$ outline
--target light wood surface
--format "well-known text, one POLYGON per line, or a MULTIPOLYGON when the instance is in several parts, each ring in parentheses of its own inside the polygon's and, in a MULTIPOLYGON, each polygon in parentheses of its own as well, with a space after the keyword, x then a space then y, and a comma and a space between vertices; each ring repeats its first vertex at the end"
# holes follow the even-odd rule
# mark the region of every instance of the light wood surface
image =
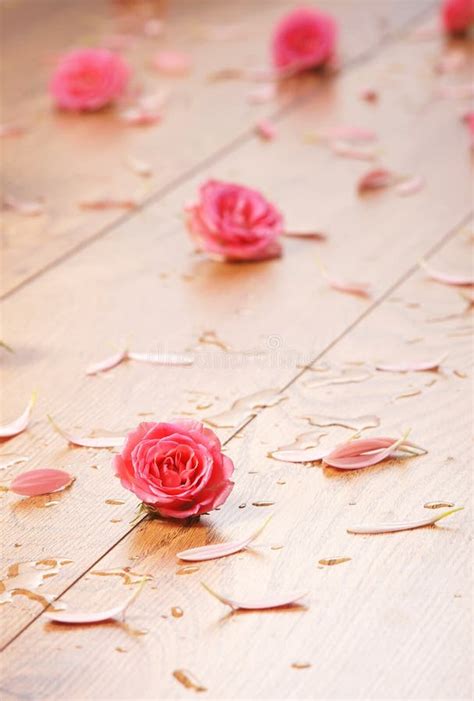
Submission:
MULTIPOLYGON (((168 82, 173 94, 164 123, 146 133, 112 128, 112 114, 93 117, 87 128, 74 117, 75 137, 49 112, 41 75, 15 83, 9 70, 5 101, 41 115, 40 126, 23 139, 6 142, 7 184, 29 194, 39 181, 52 208, 42 223, 7 213, 4 256, 6 298, 2 310, 2 337, 16 352, 2 355, 2 422, 19 414, 33 389, 40 395, 29 431, 3 444, 1 452, 30 456, 28 463, 4 470, 2 485, 27 467, 65 467, 78 479, 46 509, 50 496, 26 500, 1 491, 4 572, 12 563, 54 558, 71 560, 37 591, 63 596, 71 607, 101 607, 127 595, 121 577, 92 574, 126 566, 154 577, 129 613, 130 627, 149 630, 141 637, 114 623, 70 629, 46 623, 39 603, 20 596, 0 607, 4 698, 183 698, 195 694, 172 677, 175 669, 190 669, 208 690, 203 698, 469 698, 469 516, 465 511, 434 528, 373 537, 347 535, 345 528, 359 521, 396 520, 426 515, 423 503, 439 499, 469 504, 471 345, 467 303, 457 290, 429 281, 416 263, 428 256, 438 268, 465 271, 473 260, 468 136, 458 116, 463 103, 438 99, 440 76, 432 69, 444 49, 441 41, 422 42, 409 39, 428 3, 386 3, 381 13, 369 2, 330 4, 342 27, 342 57, 347 66, 336 79, 291 81, 276 103, 255 108, 245 101, 248 83, 206 83, 206 74, 222 66, 264 63, 267 36, 276 17, 292 3, 249 2, 203 3, 197 23, 194 3, 169 3, 167 30, 160 46, 192 49, 196 67, 188 80, 168 82), (131 526, 137 499, 123 490, 111 473, 111 452, 68 447, 46 421, 49 412, 61 426, 85 433, 102 429, 122 432, 142 421, 189 414, 202 419, 227 409, 235 399, 270 387, 282 391, 285 401, 266 409, 242 430, 217 429, 237 467, 236 486, 227 504, 192 528, 154 521, 131 526), (237 266, 212 264, 195 255, 183 227, 182 209, 207 177, 230 179, 259 188, 284 211, 289 229, 318 229, 329 235, 325 243, 286 239, 282 260, 237 266), (354 417, 375 413, 381 424, 371 432, 391 436, 411 427, 413 440, 429 449, 427 456, 345 475, 332 470, 277 462, 266 455, 312 428, 304 416, 354 417), (307 135, 341 123, 372 128, 378 133, 377 162, 404 174, 420 174, 427 183, 421 193, 403 199, 391 190, 361 199, 356 192, 357 178, 374 164, 338 158, 321 143, 308 143, 307 135), (154 164, 156 174, 140 195, 144 207, 128 215, 77 213, 78 199, 102 193, 101 182, 128 194, 134 177, 125 168, 112 166, 132 150, 154 164), (249 532, 271 512, 275 515, 255 551, 200 565, 199 571, 179 577, 176 551, 249 532), (308 589, 307 609, 230 615, 199 586, 200 579, 229 594, 308 589), (155 367, 128 363, 101 377, 85 377, 85 367, 125 343, 137 350, 195 351, 197 362, 189 368, 155 367), (443 372, 401 375, 375 372, 374 362, 437 356, 449 352, 443 372), (369 378, 359 383, 310 387, 325 372, 302 368, 313 362, 367 370, 369 378), (320 274, 321 261, 334 274, 372 283, 374 296, 365 301, 330 289, 320 274), (225 43, 202 40, 202 26, 243 22, 243 36, 225 43), (277 112, 278 139, 268 145, 251 134, 255 119, 277 112), (371 106, 359 98, 368 85, 380 89, 380 103, 371 106), (350 562, 331 567, 318 566, 319 558, 348 555, 350 562), (214 331, 229 351, 199 341, 205 331, 214 331), (42 177, 38 170, 51 148, 57 149, 42 177), (73 178, 64 178, 64 162, 78 163, 73 178), (182 618, 172 616, 171 607, 183 608, 182 618), (95 158, 83 157, 86 140, 95 158), (259 501, 276 502, 272 507, 252 506, 259 501)), ((19 68, 47 45, 53 53, 81 39, 111 31, 107 5, 101 3, 78 13, 77 6, 51 3, 51 43, 39 28, 30 27, 32 48, 14 60, 12 33, 8 33, 6 56, 19 68)), ((19 26, 28 4, 19 2, 5 8, 12 28, 19 26)), ((332 445, 353 431, 321 428, 332 445)), ((142 38, 134 49, 134 60, 143 62, 150 51, 142 38)), ((468 65, 447 80, 467 80, 468 65)))

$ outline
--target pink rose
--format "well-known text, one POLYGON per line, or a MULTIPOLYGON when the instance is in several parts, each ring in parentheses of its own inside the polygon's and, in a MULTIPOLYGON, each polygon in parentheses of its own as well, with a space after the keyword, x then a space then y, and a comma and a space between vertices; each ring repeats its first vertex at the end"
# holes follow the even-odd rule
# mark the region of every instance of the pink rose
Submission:
POLYGON ((272 43, 273 63, 277 69, 303 70, 320 66, 327 62, 334 55, 337 33, 336 24, 332 17, 321 12, 307 8, 301 8, 293 11, 283 17, 277 25, 274 31, 272 43))
POLYGON ((236 184, 210 180, 200 188, 200 200, 197 204, 187 207, 188 218, 187 223, 189 231, 201 249, 218 258, 230 261, 261 260, 276 257, 281 254, 281 247, 278 238, 283 230, 283 218, 276 208, 255 190, 236 184))
POLYGON ((52 77, 50 84, 50 91, 58 107, 68 110, 82 110, 91 111, 100 109, 122 95, 126 87, 130 72, 128 67, 120 56, 105 49, 82 49, 72 51, 63 56, 52 77))
POLYGON ((465 32, 474 20, 474 0, 444 0, 442 7, 442 19, 445 30, 450 33, 456 33, 465 32))
POLYGON ((230 479, 234 469, 232 461, 222 453, 220 441, 212 430, 204 427, 200 422, 184 419, 171 423, 161 423, 145 422, 129 433, 120 455, 115 456, 114 463, 116 473, 124 487, 137 495, 151 510, 164 517, 183 519, 201 514, 214 509, 224 503, 233 487, 233 483, 230 479))

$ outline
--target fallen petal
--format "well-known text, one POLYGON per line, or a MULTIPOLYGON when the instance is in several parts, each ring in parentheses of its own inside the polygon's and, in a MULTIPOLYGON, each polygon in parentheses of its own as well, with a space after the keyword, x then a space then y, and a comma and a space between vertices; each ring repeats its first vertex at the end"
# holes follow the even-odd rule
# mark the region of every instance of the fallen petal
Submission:
POLYGON ((191 60, 188 55, 177 51, 159 51, 153 58, 152 64, 157 71, 171 75, 183 75, 189 72, 191 68, 191 60))
POLYGON ((406 180, 397 185, 396 190, 397 194, 403 196, 407 196, 415 194, 421 190, 424 186, 424 179, 420 176, 414 176, 406 180))
POLYGON ((337 127, 330 128, 322 134, 327 138, 333 140, 339 140, 357 142, 372 142, 377 139, 377 135, 373 130, 369 129, 350 126, 339 126, 337 127))
POLYGON ((438 370, 442 363, 443 363, 447 356, 444 355, 436 359, 430 361, 409 363, 389 364, 376 364, 376 369, 380 371, 404 373, 411 372, 416 372, 433 371, 438 370))
POLYGON ((271 101, 275 99, 276 95, 276 87, 274 83, 268 83, 260 86, 250 91, 247 95, 247 100, 252 104, 263 104, 271 101))
POLYGON ((338 156, 347 158, 351 158, 359 160, 371 161, 376 158, 376 151, 372 148, 366 148, 358 147, 346 142, 340 141, 331 141, 330 146, 331 150, 338 156))
POLYGON ((39 200, 33 201, 20 199, 11 195, 4 195, 3 200, 3 207, 6 209, 11 209, 24 216, 37 216, 42 214, 45 210, 45 206, 43 202, 39 200))
POLYGON ((272 140, 276 137, 277 133, 275 126, 267 120, 262 120, 257 122, 255 126, 255 130, 258 136, 260 136, 264 140, 272 140))
POLYGON ((375 525, 358 525, 353 527, 347 528, 347 532, 357 534, 376 534, 401 531, 414 529, 432 525, 438 521, 454 513, 464 509, 464 507, 459 507, 446 511, 441 514, 418 520, 394 523, 383 523, 375 525))
POLYGON ((290 606, 298 602, 307 595, 307 592, 287 595, 270 595, 261 599, 251 599, 244 601, 239 601, 228 598, 216 592, 203 582, 201 583, 205 590, 222 603, 230 607, 235 610, 239 609, 246 610, 262 610, 290 606))
POLYGON ((128 358, 133 361, 164 365, 192 365, 195 359, 193 355, 182 353, 183 354, 175 353, 165 353, 129 352, 128 354, 128 358))
POLYGON ((360 178, 357 184, 358 192, 361 194, 365 192, 386 188, 394 184, 398 179, 393 172, 380 168, 369 171, 360 178))
POLYGON ((362 297, 367 298, 371 296, 371 289, 368 283, 345 280, 335 277, 324 272, 324 276, 330 286, 335 290, 362 297))
POLYGON ((177 553, 177 557, 182 560, 189 561, 198 561, 214 559, 227 556, 238 552, 244 549, 258 537, 269 522, 270 517, 250 536, 244 540, 204 546, 193 548, 183 551, 177 553))
POLYGON ((424 261, 420 261, 420 266, 427 274, 431 279, 444 284, 455 286, 470 286, 474 285, 474 278, 472 275, 468 275, 447 273, 443 271, 438 271, 432 268, 429 264, 424 261))
POLYGON ((130 108, 121 112, 119 116, 124 123, 129 126, 151 126, 162 120, 162 115, 160 111, 150 110, 140 106, 130 108))
POLYGON ((29 423, 31 412, 36 400, 36 393, 33 393, 24 412, 15 420, 8 424, 0 426, 0 439, 12 437, 19 434, 25 430, 29 423))
POLYGON ((114 436, 92 437, 82 437, 65 431, 56 424, 52 418, 49 415, 48 418, 56 431, 71 444, 83 447, 98 448, 104 448, 121 447, 125 440, 125 436, 114 436))
POLYGON ((398 440, 394 440, 389 446, 381 449, 380 445, 381 439, 365 439, 350 441, 339 446, 324 458, 324 463, 329 466, 337 469, 350 470, 359 469, 375 465, 388 458, 392 457, 394 452, 402 445, 407 436, 405 435, 398 440))
POLYGON ((104 372, 115 367, 127 358, 127 350, 122 350, 107 358, 102 361, 92 364, 86 369, 86 375, 92 375, 97 374, 101 372, 104 372))
POLYGON ((52 493, 61 491, 71 485, 75 478, 65 471, 56 469, 35 469, 19 474, 12 482, 10 486, 10 491, 20 495, 29 497, 52 493))

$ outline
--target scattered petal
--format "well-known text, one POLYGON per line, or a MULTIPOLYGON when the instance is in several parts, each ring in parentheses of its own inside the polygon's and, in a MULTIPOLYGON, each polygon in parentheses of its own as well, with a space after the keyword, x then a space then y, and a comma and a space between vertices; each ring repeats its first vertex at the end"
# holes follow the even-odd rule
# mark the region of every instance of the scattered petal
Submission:
POLYGON ((191 60, 189 56, 183 52, 173 51, 159 51, 153 58, 153 67, 158 71, 172 76, 183 75, 189 72, 191 68, 191 60))
POLYGON ((467 274, 457 274, 447 273, 443 271, 439 271, 434 269, 424 261, 420 261, 420 266, 428 275, 431 279, 444 284, 455 286, 470 286, 474 285, 474 276, 467 274))
POLYGON ((382 168, 378 168, 369 171, 362 176, 357 183, 357 187, 359 194, 361 194, 370 191, 386 188, 394 184, 398 179, 396 175, 392 172, 382 168))
POLYGON ((138 205, 138 201, 131 199, 125 199, 104 198, 102 199, 98 199, 84 200, 79 203, 79 208, 87 210, 91 210, 122 209, 135 209, 138 205))
POLYGON ((239 601, 231 599, 216 592, 203 582, 201 583, 205 590, 222 603, 230 607, 234 610, 242 609, 245 610, 262 610, 290 606, 294 605, 307 595, 307 592, 301 593, 285 595, 272 594, 261 599, 251 599, 243 601, 239 601))
POLYGON ((436 359, 429 361, 421 362, 386 364, 376 364, 376 370, 388 372, 402 373, 432 371, 437 371, 446 358, 448 356, 444 355, 436 359))
MULTIPOLYGON (((394 458, 397 450, 403 452, 407 434, 397 440, 383 437, 379 438, 356 439, 342 444, 338 446, 332 451, 324 457, 324 463, 331 467, 344 470, 350 470, 359 469, 375 465, 388 458, 394 458)), ((412 450, 412 446, 409 445, 408 454, 418 454, 412 450)))
POLYGON ((418 192, 424 187, 424 179, 420 176, 413 176, 413 177, 406 179, 396 186, 396 191, 398 195, 405 196, 409 196, 418 192))
POLYGON ((372 142, 377 139, 377 135, 373 130, 351 126, 337 126, 339 127, 328 128, 323 134, 328 140, 339 140, 353 142, 372 142))
POLYGON ((86 375, 94 375, 99 373, 104 372, 115 367, 128 357, 126 350, 122 350, 107 358, 102 361, 92 364, 86 369, 86 375))
POLYGON ((71 485, 75 478, 65 471, 56 469, 35 469, 19 474, 12 482, 10 486, 10 491, 20 495, 30 497, 62 491, 71 485))
POLYGON ((437 515, 422 519, 412 521, 393 523, 384 523, 372 525, 358 525, 353 527, 347 528, 347 532, 357 534, 378 534, 391 532, 395 532, 414 529, 423 527, 433 525, 438 521, 454 513, 464 509, 464 507, 458 507, 437 515))
POLYGON ((255 126, 255 130, 258 136, 267 141, 272 140, 276 137, 277 133, 275 126, 267 120, 262 120, 257 122, 255 126))
POLYGON ((189 561, 198 561, 215 559, 233 554, 243 550, 258 537, 267 525, 270 519, 267 519, 258 529, 247 538, 241 541, 237 541, 198 547, 179 552, 176 555, 179 559, 189 561))
POLYGON ((46 611, 44 614, 48 619, 56 623, 71 624, 89 624, 102 622, 120 617, 124 619, 125 613, 128 608, 135 600, 141 592, 147 580, 143 579, 130 597, 121 604, 105 610, 94 612, 83 612, 79 611, 75 612, 63 611, 46 611))
POLYGON ((43 214, 45 210, 44 202, 37 200, 34 201, 30 200, 23 200, 11 195, 3 195, 3 209, 10 209, 24 216, 37 216, 43 214))
POLYGON ((55 430, 68 442, 73 445, 92 448, 104 448, 121 447, 125 440, 125 436, 110 436, 88 437, 82 437, 65 431, 56 424, 52 418, 49 415, 48 418, 55 430))
POLYGON ((365 298, 369 298, 371 295, 371 288, 369 283, 346 280, 336 277, 325 272, 323 272, 325 278, 330 286, 335 290, 358 296, 365 298))
POLYGON ((378 91, 372 88, 365 88, 361 91, 360 95, 361 99, 362 99, 370 103, 374 103, 378 101, 379 97, 379 95, 378 91))
POLYGON ((140 106, 132 107, 125 110, 120 113, 120 119, 126 124, 130 126, 151 126, 162 120, 162 116, 161 112, 150 110, 140 106))
POLYGON ((19 434, 25 430, 29 423, 31 412, 36 400, 36 393, 33 393, 24 412, 15 420, 8 424, 0 426, 0 439, 9 438, 19 434))
POLYGON ((262 104, 267 103, 275 99, 277 90, 274 83, 267 83, 269 84, 264 84, 250 91, 247 95, 247 99, 249 103, 254 104, 262 104))
POLYGON ((192 365, 195 359, 193 354, 179 353, 165 353, 129 352, 127 357, 131 360, 148 363, 164 365, 192 365))
POLYGON ((350 158, 358 160, 370 161, 375 160, 377 153, 373 148, 368 148, 358 147, 343 141, 331 141, 330 146, 331 150, 338 156, 346 158, 350 158))

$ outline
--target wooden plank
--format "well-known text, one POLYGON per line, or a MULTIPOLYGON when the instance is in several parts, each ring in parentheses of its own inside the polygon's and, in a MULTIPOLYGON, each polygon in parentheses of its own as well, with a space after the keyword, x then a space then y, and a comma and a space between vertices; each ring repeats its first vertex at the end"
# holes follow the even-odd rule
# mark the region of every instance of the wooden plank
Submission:
MULTIPOLYGON (((308 371, 290 388, 288 400, 261 413, 229 447, 238 468, 236 488, 221 512, 189 528, 156 521, 142 522, 65 595, 71 608, 99 609, 126 596, 121 579, 94 575, 127 566, 154 578, 127 616, 127 622, 71 628, 36 620, 5 652, 4 698, 23 698, 34 690, 35 698, 185 698, 188 693, 173 677, 174 670, 188 668, 208 690, 208 698, 470 698, 469 615, 471 583, 468 512, 435 527, 378 536, 350 536, 345 528, 359 522, 404 520, 428 515, 423 503, 446 499, 457 504, 469 505, 470 431, 473 407, 467 390, 472 381, 471 317, 459 292, 429 280, 419 269, 324 356, 332 370, 344 367, 367 368, 370 377, 361 383, 310 388, 307 383, 326 373, 308 371), (372 433, 396 436, 410 426, 413 440, 430 451, 424 456, 350 473, 273 461, 267 454, 309 428, 301 417, 316 414, 347 416, 376 413, 382 424, 372 433), (198 570, 182 577, 174 553, 185 548, 248 534, 270 513, 274 515, 256 550, 200 565, 198 570), (200 581, 237 596, 252 592, 309 591, 306 610, 232 614, 200 588, 200 581), (374 362, 425 358, 448 352, 441 373, 388 374, 374 371, 374 362), (351 561, 332 567, 318 565, 319 559, 345 555, 351 561), (251 502, 264 499, 275 503, 273 508, 256 508, 251 502), (183 617, 172 616, 173 606, 182 609, 183 617)), ((432 257, 435 267, 460 270, 472 248, 472 232, 463 231, 432 257)), ((350 430, 328 428, 327 445, 349 438, 350 430)))
MULTIPOLYGON (((74 561, 54 579, 59 593, 128 531, 136 499, 123 493, 111 474, 109 453, 67 449, 62 439, 54 434, 45 417, 48 412, 67 428, 124 430, 135 425, 147 411, 156 419, 185 414, 203 418, 226 408, 235 398, 271 387, 282 387, 296 375, 300 366, 316 356, 370 308, 371 303, 333 292, 319 276, 315 251, 334 272, 353 277, 364 276, 374 284, 377 299, 457 223, 469 206, 468 163, 450 156, 465 147, 466 136, 449 103, 436 102, 420 115, 418 104, 396 98, 400 88, 395 82, 384 90, 380 111, 375 114, 358 100, 359 89, 396 62, 408 66, 403 81, 404 95, 415 91, 420 104, 431 96, 434 85, 431 73, 421 85, 417 68, 425 65, 432 48, 399 41, 370 65, 340 79, 336 95, 329 87, 280 124, 280 138, 270 148, 254 141, 220 162, 219 170, 201 174, 234 178, 260 187, 281 205, 295 225, 328 226, 330 238, 324 248, 297 241, 288 242, 283 260, 260 265, 220 266, 193 257, 179 217, 182 203, 190 200, 198 185, 197 177, 154 206, 6 300, 3 309, 5 338, 17 352, 4 358, 2 377, 7 401, 3 411, 15 416, 35 387, 40 397, 31 430, 8 443, 4 450, 31 456, 28 466, 64 466, 80 478, 52 509, 41 508, 47 499, 25 504, 4 493, 5 504, 5 561, 10 562, 65 554, 63 545, 73 543, 74 561), (302 135, 318 116, 318 124, 357 123, 384 127, 384 145, 394 167, 408 173, 419 160, 428 179, 426 189, 416 197, 402 200, 390 192, 362 203, 354 194, 354 183, 363 166, 334 158, 330 153, 302 143, 302 135), (211 346, 202 346, 195 366, 185 369, 127 365, 104 377, 84 378, 83 371, 90 361, 107 355, 115 344, 126 338, 136 349, 179 351, 196 346, 200 333, 213 328, 236 354, 225 354, 211 346), (107 498, 125 498, 125 505, 113 508, 104 503, 107 498), (76 543, 78 517, 88 525, 76 543), (416 148, 409 138, 415 127, 420 130, 416 148), (204 392, 208 409, 196 408, 203 402, 197 392, 204 392), (314 191, 321 198, 315 214, 314 191), (446 167, 435 167, 441 158, 446 167)), ((5 643, 38 613, 38 604, 17 598, 12 606, 3 607, 5 643)), ((10 471, 11 476, 24 468, 19 465, 10 471)))
MULTIPOLYGON (((293 5, 288 0, 266 3, 244 0, 238 3, 200 2, 198 20, 192 1, 169 4, 164 38, 149 39, 139 35, 126 54, 147 94, 169 89, 170 95, 162 124, 152 128, 136 129, 123 126, 114 110, 85 116, 58 113, 52 109, 46 87, 56 56, 72 46, 95 44, 124 26, 123 15, 130 12, 130 4, 105 2, 63 3, 58 0, 43 0, 40 4, 29 1, 7 3, 2 9, 4 34, 2 92, 4 108, 2 120, 25 121, 30 131, 21 139, 3 139, 4 185, 6 193, 29 200, 44 196, 47 206, 45 215, 26 219, 13 212, 4 213, 2 293, 9 292, 131 215, 118 210, 82 211, 77 205, 83 200, 105 197, 131 198, 143 204, 158 196, 224 151, 251 137, 254 122, 263 115, 277 111, 315 88, 314 81, 304 81, 290 90, 281 90, 274 104, 260 106, 250 105, 245 95, 256 85, 243 81, 209 82, 209 74, 222 67, 253 67, 267 63, 268 37, 276 18, 293 5), (196 65, 188 78, 171 80, 156 75, 149 66, 153 52, 160 48, 187 49, 196 65), (154 176, 143 180, 127 168, 126 161, 130 156, 145 159, 154 169, 154 176), (206 39, 210 27, 222 25, 238 25, 236 36, 225 42, 206 39), (19 51, 18 36, 23 42, 19 51)), ((349 0, 319 3, 333 13, 342 27, 341 61, 348 64, 366 54, 386 35, 430 5, 429 1, 413 4, 385 1, 382 12, 373 1, 355 5, 349 0)), ((151 11, 163 14, 163 2, 134 4, 136 14, 142 18, 151 11)))

